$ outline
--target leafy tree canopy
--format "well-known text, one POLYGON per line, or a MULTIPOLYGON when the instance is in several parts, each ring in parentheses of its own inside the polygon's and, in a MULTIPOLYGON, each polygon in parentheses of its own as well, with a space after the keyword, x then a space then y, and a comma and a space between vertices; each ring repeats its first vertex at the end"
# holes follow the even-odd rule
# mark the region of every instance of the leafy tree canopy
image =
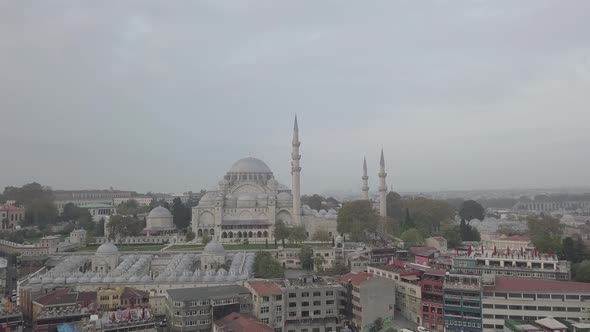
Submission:
POLYGON ((313 254, 313 250, 309 247, 302 247, 300 251, 299 256, 301 263, 303 269, 309 270, 313 270, 314 259, 313 254))
POLYGON ((387 216, 396 220, 400 221, 405 217, 404 204, 402 198, 397 192, 392 191, 387 194, 386 198, 387 216))
POLYGON ((141 235, 142 231, 145 227, 145 221, 130 216, 118 215, 112 215, 108 223, 107 227, 109 234, 109 240, 117 240, 115 239, 131 236, 137 236, 141 235))
POLYGON ((415 229, 409 229, 402 233, 400 237, 404 242, 406 247, 421 245, 423 244, 424 240, 419 230, 415 229))
POLYGON ((179 197, 175 197, 173 201, 171 212, 173 216, 174 223, 178 229, 183 229, 187 228, 190 224, 191 220, 191 209, 183 203, 179 197))
POLYGON ((477 202, 473 200, 467 200, 462 203, 459 209, 458 213, 461 219, 469 222, 474 219, 479 219, 477 220, 483 221, 485 217, 485 211, 483 207, 477 202))
POLYGON ((284 268, 280 264, 280 263, 273 258, 270 252, 258 251, 255 257, 254 264, 255 276, 258 278, 284 278, 284 268))
POLYGON ((527 223, 529 232, 529 236, 537 249, 541 252, 547 252, 550 248, 555 253, 561 252, 561 239, 563 232, 562 226, 557 219, 546 215, 541 215, 539 216, 529 216, 527 219, 527 223))
POLYGON ((345 233, 350 234, 352 241, 365 241, 368 233, 373 233, 376 231, 379 218, 374 210, 371 202, 362 200, 361 200, 344 203, 341 209, 339 210, 337 220, 337 229, 339 233, 345 233))
POLYGON ((289 229, 286 225, 282 220, 279 220, 275 222, 274 235, 275 239, 282 241, 283 247, 285 246, 285 239, 289 238, 289 229))
POLYGON ((322 228, 319 229, 318 228, 314 234, 313 233, 312 240, 314 241, 327 242, 331 241, 331 236, 330 238, 329 232, 322 228))
POLYGON ((289 241, 290 241, 294 243, 300 243, 306 240, 307 238, 307 234, 306 230, 304 226, 291 226, 289 230, 289 237, 288 235, 289 241))
POLYGON ((417 198, 413 198, 407 199, 403 202, 407 209, 407 214, 406 219, 410 219, 410 224, 402 225, 402 229, 404 230, 415 227, 421 232, 424 237, 439 233, 441 223, 447 220, 453 219, 455 215, 455 211, 446 201, 440 200, 436 200, 419 197, 417 198))
POLYGON ((132 199, 130 199, 126 201, 119 204, 119 205, 116 209, 117 214, 127 216, 132 216, 136 217, 139 212, 139 204, 136 200, 132 199))

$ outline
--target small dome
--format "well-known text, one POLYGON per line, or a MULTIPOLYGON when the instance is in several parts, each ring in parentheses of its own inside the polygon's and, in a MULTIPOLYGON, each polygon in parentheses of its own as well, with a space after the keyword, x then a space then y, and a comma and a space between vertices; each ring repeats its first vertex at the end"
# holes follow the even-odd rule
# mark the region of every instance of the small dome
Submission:
POLYGON ((248 157, 239 160, 233 164, 228 173, 254 173, 271 174, 272 172, 268 166, 261 160, 256 158, 248 157))
POLYGON ((148 218, 173 218, 173 217, 169 210, 161 206, 155 207, 157 208, 152 209, 148 215, 148 218))
POLYGON ((221 243, 217 242, 218 241, 214 239, 208 243, 205 247, 204 249, 204 253, 211 254, 225 254, 225 251, 223 246, 221 243))
POLYGON ((111 254, 119 252, 117 246, 112 243, 105 243, 100 246, 97 249, 96 253, 105 254, 111 254))

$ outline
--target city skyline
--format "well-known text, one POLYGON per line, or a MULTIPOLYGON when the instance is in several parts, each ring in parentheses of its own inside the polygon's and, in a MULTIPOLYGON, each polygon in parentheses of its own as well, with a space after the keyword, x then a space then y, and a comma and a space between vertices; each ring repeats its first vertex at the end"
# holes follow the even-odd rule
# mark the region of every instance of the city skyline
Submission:
POLYGON ((590 87, 590 43, 583 32, 590 28, 584 14, 590 9, 586 1, 572 1, 565 5, 549 1, 528 1, 503 6, 494 3, 436 1, 427 3, 376 2, 370 5, 355 3, 338 5, 305 1, 291 4, 268 2, 235 3, 218 1, 183 4, 173 8, 159 3, 77 3, 57 2, 47 5, 7 2, 0 5, 0 14, 3 61, 0 65, 0 114, 0 137, 7 160, 0 175, 0 186, 19 185, 34 181, 60 189, 103 188, 113 187, 145 191, 179 192, 213 187, 235 160, 250 155, 266 162, 281 182, 290 185, 290 133, 293 115, 298 113, 301 133, 301 193, 347 190, 360 192, 363 158, 367 157, 369 186, 376 190, 380 148, 384 148, 388 186, 397 191, 450 190, 589 186, 590 159, 583 153, 590 142, 587 126, 590 116, 586 92, 590 87))

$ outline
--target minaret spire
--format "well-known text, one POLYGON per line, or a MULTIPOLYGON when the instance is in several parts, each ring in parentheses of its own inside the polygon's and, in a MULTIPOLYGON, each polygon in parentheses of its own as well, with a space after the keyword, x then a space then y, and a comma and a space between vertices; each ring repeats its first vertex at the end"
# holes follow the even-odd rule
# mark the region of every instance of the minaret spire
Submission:
POLYGON ((367 172, 367 167, 366 158, 365 156, 363 163, 363 169, 362 184, 363 182, 361 197, 362 200, 369 200, 369 191, 368 180, 369 178, 367 172))
POLYGON ((379 178, 379 201, 380 199, 379 206, 379 211, 381 216, 385 218, 387 214, 386 201, 387 190, 386 179, 387 174, 385 171, 385 162, 384 157, 383 148, 381 149, 380 164, 380 170, 378 174, 379 178))
POLYGON ((292 151, 291 171, 292 177, 292 184, 293 206, 293 220, 296 225, 301 224, 301 209, 300 186, 300 171, 301 173, 300 161, 301 157, 299 149, 301 143, 299 140, 299 130, 298 126, 297 115, 295 115, 294 126, 293 130, 292 151))

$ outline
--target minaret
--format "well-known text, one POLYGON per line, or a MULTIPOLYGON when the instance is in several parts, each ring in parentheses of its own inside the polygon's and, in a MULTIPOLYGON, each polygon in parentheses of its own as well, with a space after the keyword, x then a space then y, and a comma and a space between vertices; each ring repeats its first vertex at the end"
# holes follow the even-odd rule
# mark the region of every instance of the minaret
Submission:
POLYGON ((386 178, 387 174, 385 171, 385 163, 384 158, 383 149, 381 149, 380 164, 380 171, 378 175, 379 177, 379 212, 382 217, 386 217, 387 212, 386 203, 387 187, 386 182, 386 178))
POLYGON ((294 127, 293 131, 292 150, 292 160, 291 164, 292 184, 293 206, 293 220, 294 224, 299 225, 301 224, 301 208, 300 185, 300 174, 301 170, 300 163, 301 156, 299 150, 301 142, 299 140, 299 131, 298 127, 297 116, 295 115, 294 127))
POLYGON ((366 157, 364 158, 363 167, 363 171, 362 182, 363 186, 362 187, 361 200, 369 200, 369 191, 368 180, 369 178, 367 174, 367 170, 366 157))

